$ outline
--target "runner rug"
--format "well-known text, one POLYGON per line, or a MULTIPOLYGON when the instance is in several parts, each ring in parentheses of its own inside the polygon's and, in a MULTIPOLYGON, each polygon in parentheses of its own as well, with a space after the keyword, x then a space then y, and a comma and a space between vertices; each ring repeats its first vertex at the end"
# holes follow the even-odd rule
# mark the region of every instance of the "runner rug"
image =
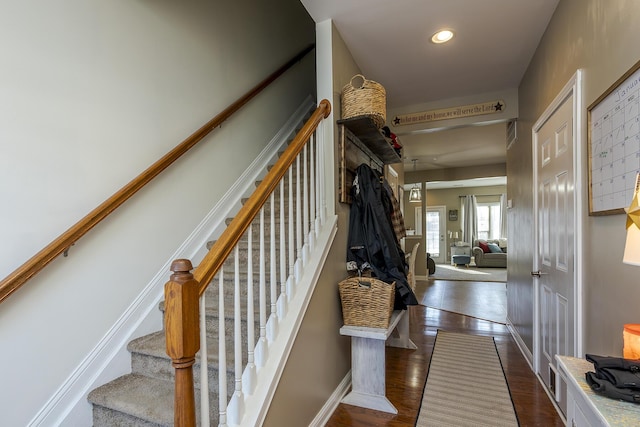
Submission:
POLYGON ((519 426, 499 356, 493 338, 448 332, 439 330, 436 337, 416 427, 436 426, 441 427, 476 427, 485 426, 490 427, 519 426))

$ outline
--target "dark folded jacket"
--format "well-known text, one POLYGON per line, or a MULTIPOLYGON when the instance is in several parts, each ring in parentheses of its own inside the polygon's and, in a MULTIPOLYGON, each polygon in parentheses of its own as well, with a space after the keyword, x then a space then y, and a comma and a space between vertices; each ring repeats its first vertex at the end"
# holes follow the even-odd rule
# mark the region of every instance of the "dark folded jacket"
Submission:
POLYGON ((629 388, 618 388, 608 381, 604 379, 597 378, 595 372, 586 372, 586 380, 592 390, 597 393, 605 396, 611 398, 636 403, 640 403, 640 391, 629 388))
POLYGON ((587 382, 592 390, 597 393, 607 397, 636 403, 640 403, 640 360, 634 360, 615 357, 593 355, 588 353, 585 358, 594 365, 595 372, 587 372, 585 376, 587 382))
POLYGON ((640 360, 625 359, 616 357, 602 356, 587 354, 585 359, 594 364, 596 378, 606 380, 616 387, 623 388, 631 388, 640 390, 640 360))

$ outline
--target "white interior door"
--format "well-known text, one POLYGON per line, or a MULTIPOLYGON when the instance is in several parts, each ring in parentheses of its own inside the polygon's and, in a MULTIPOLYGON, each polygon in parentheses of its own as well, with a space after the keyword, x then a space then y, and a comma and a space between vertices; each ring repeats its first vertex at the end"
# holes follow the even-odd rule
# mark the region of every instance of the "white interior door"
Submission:
POLYGON ((578 235, 576 226, 578 193, 575 184, 576 157, 574 151, 578 145, 575 128, 576 118, 575 86, 570 86, 570 90, 560 95, 552 105, 551 111, 543 116, 533 128, 533 145, 536 219, 535 254, 532 273, 536 295, 536 328, 534 348, 536 371, 543 383, 556 399, 560 408, 566 413, 566 386, 557 374, 555 354, 576 356, 577 301, 576 260, 575 251, 578 235))
POLYGON ((447 255, 445 245, 446 220, 445 216, 446 206, 434 206, 427 208, 426 217, 426 231, 425 235, 426 239, 426 252, 430 253, 433 260, 437 263, 444 263, 447 255))

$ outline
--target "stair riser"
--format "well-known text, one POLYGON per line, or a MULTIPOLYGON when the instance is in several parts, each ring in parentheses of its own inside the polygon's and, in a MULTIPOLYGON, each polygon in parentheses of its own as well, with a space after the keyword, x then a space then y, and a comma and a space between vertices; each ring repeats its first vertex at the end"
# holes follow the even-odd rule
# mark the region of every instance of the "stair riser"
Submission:
MULTIPOLYGON (((174 422, 160 424, 146 420, 115 410, 99 405, 93 405, 93 427, 172 427, 174 422)), ((210 425, 218 425, 219 403, 215 394, 211 393, 210 398, 209 410, 210 416, 210 425)), ((197 389, 195 392, 196 404, 196 408, 199 408, 200 397, 200 393, 197 389)), ((196 410, 196 425, 200 425, 201 416, 198 410, 196 410)))
MULTIPOLYGON (((218 316, 206 316, 205 321, 207 332, 207 338, 211 343, 215 343, 217 348, 219 334, 218 325, 218 316)), ((231 317, 225 319, 225 341, 227 349, 233 348, 235 330, 234 319, 231 317)), ((241 342, 244 347, 243 351, 245 353, 248 340, 247 331, 247 322, 244 320, 241 321, 241 342)), ((256 313, 254 320, 254 342, 259 338, 259 317, 256 313)))
MULTIPOLYGON (((134 417, 124 413, 97 405, 93 405, 93 427, 111 427, 115 426, 122 427, 165 427, 165 425, 149 422, 136 417, 134 417)), ((170 427, 168 424, 166 427, 170 427)))
MULTIPOLYGON (((217 334, 217 320, 219 315, 218 300, 217 292, 215 296, 206 296, 206 309, 205 313, 207 325, 207 330, 211 333, 210 323, 215 322, 215 331, 217 334)), ((225 309, 225 318, 229 320, 233 320, 233 315, 235 304, 235 299, 233 295, 226 294, 224 299, 225 309)), ((254 319, 258 326, 260 317, 260 294, 254 293, 253 305, 254 319)), ((265 294, 265 313, 267 320, 271 312, 271 294, 269 289, 265 294)), ((246 318, 247 306, 247 296, 241 296, 240 307, 241 316, 244 322, 246 318)), ((279 286, 276 293, 276 299, 280 297, 281 289, 279 286)), ((160 309, 164 314, 164 303, 160 303, 160 309)))
MULTIPOLYGON (((252 244, 255 252, 259 248, 260 238, 260 224, 259 218, 253 221, 253 227, 251 228, 252 244)), ((264 230, 265 248, 265 252, 268 252, 271 240, 271 226, 270 217, 265 216, 264 230)), ((274 238, 276 243, 276 247, 278 247, 280 242, 281 230, 279 217, 275 218, 274 238)), ((304 242, 304 237, 305 231, 310 232, 313 230, 313 222, 311 218, 307 226, 303 223, 301 227, 301 238, 304 242)), ((238 243, 239 247, 244 249, 248 247, 248 231, 239 239, 238 243)), ((290 232, 289 228, 290 224, 287 219, 285 223, 284 231, 285 241, 287 245, 290 232)), ((211 249, 216 240, 210 240, 205 246, 207 250, 211 249)), ((297 227, 294 221, 292 232, 295 241, 297 235, 297 227)))
MULTIPOLYGON (((160 358, 142 354, 132 353, 132 372, 142 374, 154 378, 173 381, 175 380, 175 371, 171 364, 171 361, 167 358, 160 358)), ((209 386, 211 391, 217 394, 218 384, 218 366, 211 364, 208 368, 209 386)), ((235 380, 232 363, 228 363, 227 376, 227 393, 229 397, 232 395, 235 385, 235 380)), ((198 391, 201 387, 200 365, 198 357, 196 357, 196 362, 193 366, 194 383, 195 387, 198 391)), ((243 356, 243 367, 246 362, 246 356, 243 356)), ((228 361, 234 359, 229 356, 228 361)))
MULTIPOLYGON (((205 317, 205 321, 207 332, 207 337, 216 343, 219 335, 218 321, 218 317, 217 299, 216 305, 207 310, 205 317)), ((225 335, 227 348, 231 348, 233 344, 233 340, 235 328, 233 313, 233 301, 225 301, 226 314, 225 315, 225 335)), ((246 300, 241 303, 241 337, 242 343, 246 344, 248 340, 247 331, 246 300)), ((260 318, 258 302, 254 304, 254 337, 257 342, 259 336, 260 318)), ((267 300, 266 308, 266 318, 268 321, 271 311, 271 306, 267 300)))

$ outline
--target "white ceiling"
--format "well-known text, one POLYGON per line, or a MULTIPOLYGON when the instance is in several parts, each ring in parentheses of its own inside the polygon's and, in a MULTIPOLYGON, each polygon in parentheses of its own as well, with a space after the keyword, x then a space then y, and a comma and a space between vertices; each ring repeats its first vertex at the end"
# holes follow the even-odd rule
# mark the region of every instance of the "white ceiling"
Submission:
MULTIPOLYGON (((441 101, 445 104, 447 99, 459 98, 517 88, 559 0, 300 0, 317 23, 331 18, 363 74, 369 79, 382 83, 387 91, 387 110, 441 101), (452 29, 456 34, 452 41, 443 45, 436 45, 430 42, 431 35, 441 28, 452 29)), ((501 124, 500 141, 484 141, 480 148, 471 141, 467 141, 467 147, 460 147, 460 140, 454 149, 451 143, 437 144, 431 142, 434 132, 402 135, 400 140, 404 146, 405 168, 412 168, 411 158, 419 158, 417 170, 468 166, 472 164, 504 163, 506 159, 505 126, 501 124), (448 159, 440 164, 432 158, 448 159)), ((439 132, 449 132, 445 123, 439 132)))

